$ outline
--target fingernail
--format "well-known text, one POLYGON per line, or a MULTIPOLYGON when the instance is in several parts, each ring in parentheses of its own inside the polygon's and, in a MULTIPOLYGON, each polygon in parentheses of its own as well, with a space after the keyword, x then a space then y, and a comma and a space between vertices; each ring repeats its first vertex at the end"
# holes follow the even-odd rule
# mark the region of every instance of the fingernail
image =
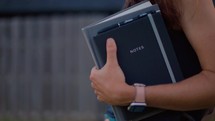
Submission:
POLYGON ((112 45, 113 47, 114 40, 112 38, 108 38, 110 39, 107 39, 107 46, 111 47, 112 45))
POLYGON ((115 41, 111 38, 108 38, 107 41, 107 43, 111 43, 115 41))

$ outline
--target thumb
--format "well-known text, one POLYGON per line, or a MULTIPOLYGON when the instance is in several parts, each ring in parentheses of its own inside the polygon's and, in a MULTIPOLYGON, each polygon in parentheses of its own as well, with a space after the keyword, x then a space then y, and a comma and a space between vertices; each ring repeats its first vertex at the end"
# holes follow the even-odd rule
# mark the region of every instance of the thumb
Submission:
POLYGON ((115 42, 114 39, 110 38, 108 39, 107 40, 106 46, 107 54, 107 60, 106 64, 112 66, 118 66, 117 53, 117 47, 115 42))

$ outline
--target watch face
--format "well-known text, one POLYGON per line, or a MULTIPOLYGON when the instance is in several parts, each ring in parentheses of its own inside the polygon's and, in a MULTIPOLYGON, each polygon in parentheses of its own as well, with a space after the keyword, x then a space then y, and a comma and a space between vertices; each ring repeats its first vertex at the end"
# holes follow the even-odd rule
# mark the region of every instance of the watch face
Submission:
POLYGON ((146 104, 144 103, 131 103, 128 108, 128 111, 133 112, 144 112, 146 104))

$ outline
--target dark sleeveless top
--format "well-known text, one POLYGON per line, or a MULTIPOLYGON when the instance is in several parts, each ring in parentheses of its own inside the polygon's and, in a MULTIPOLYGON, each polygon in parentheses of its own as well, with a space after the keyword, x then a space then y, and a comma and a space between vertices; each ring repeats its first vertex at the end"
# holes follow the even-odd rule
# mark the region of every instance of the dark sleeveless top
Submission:
POLYGON ((180 66, 183 74, 184 78, 187 78, 200 72, 201 70, 200 64, 199 62, 196 54, 186 37, 184 33, 181 31, 168 30, 169 34, 172 41, 173 46, 178 60, 180 66))
MULTIPOLYGON (((183 31, 168 30, 176 55, 181 69, 183 74, 184 78, 187 78, 199 73, 202 70, 197 56, 194 50, 186 37, 186 36, 183 32, 183 31)), ((200 121, 202 118, 205 112, 205 110, 197 110, 199 111, 194 111, 186 112, 190 115, 196 120, 194 121, 200 121)))

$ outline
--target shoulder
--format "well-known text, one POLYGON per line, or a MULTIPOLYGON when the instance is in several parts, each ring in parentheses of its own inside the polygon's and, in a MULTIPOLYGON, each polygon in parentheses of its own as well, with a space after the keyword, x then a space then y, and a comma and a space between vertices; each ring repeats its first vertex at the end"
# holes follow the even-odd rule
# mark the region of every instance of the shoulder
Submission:
POLYGON ((193 17, 210 13, 213 11, 214 11, 214 7, 213 2, 212 0, 181 0, 181 5, 182 17, 187 17, 188 20, 191 17, 193 17))
POLYGON ((214 7, 213 2, 212 0, 182 0, 182 10, 181 21, 182 27, 185 32, 192 42, 192 40, 206 39, 207 35, 208 35, 213 38, 207 38, 210 39, 215 39, 215 37, 212 37, 213 34, 215 36, 214 30, 215 26, 215 11, 214 7), (204 36, 201 35, 204 34, 204 36))
MULTIPOLYGON (((202 39, 206 37, 207 36, 198 37, 198 35, 200 36, 201 34, 196 35, 198 34, 196 33, 207 33, 211 35, 212 35, 211 32, 214 32, 215 22, 215 11, 214 7, 213 2, 212 0, 180 0, 182 1, 181 6, 182 11, 181 20, 182 27, 185 32, 186 33, 191 37, 191 41, 193 37, 197 37, 199 38, 194 38, 194 40, 202 39)), ((215 39, 214 37, 213 39, 215 39)))

